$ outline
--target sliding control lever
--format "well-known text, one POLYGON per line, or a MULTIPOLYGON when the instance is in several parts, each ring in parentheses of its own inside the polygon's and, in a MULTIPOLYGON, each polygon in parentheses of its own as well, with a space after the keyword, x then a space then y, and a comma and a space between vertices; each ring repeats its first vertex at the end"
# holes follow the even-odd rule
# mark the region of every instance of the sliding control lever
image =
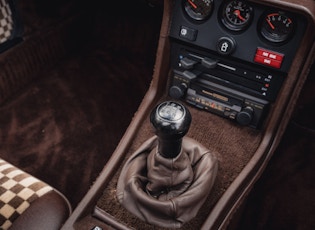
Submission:
POLYGON ((151 113, 150 120, 152 124, 155 129, 155 133, 158 137, 158 151, 163 157, 168 158, 174 158, 180 153, 182 144, 182 139, 189 129, 191 122, 191 115, 188 109, 187 109, 181 104, 177 102, 171 101, 167 101, 162 103, 155 107, 151 113))

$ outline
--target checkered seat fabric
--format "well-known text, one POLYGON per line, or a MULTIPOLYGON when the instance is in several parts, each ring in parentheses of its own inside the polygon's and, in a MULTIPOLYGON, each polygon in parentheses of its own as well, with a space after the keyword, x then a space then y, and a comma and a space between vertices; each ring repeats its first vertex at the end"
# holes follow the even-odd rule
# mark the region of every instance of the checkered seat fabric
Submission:
POLYGON ((8 4, 7 0, 0 0, 0 43, 3 43, 8 40, 12 37, 13 28, 14 24, 12 13, 9 3, 8 4))
MULTIPOLYGON (((28 226, 23 223, 23 215, 30 212, 33 213, 28 215, 36 219, 36 215, 33 214, 39 211, 38 209, 42 209, 50 208, 50 203, 54 205, 54 201, 49 201, 49 199, 47 203, 43 197, 48 197, 48 194, 55 193, 59 196, 63 196, 54 189, 54 188, 25 172, 17 168, 11 164, 1 159, 0 160, 0 229, 8 229, 14 226, 15 221, 18 221, 22 223, 22 226, 28 226), (31 207, 36 201, 38 208, 36 208, 37 210, 30 211, 31 207), (37 200, 41 199, 41 201, 37 200), (40 204, 41 202, 42 206, 40 204)), ((70 214, 70 207, 66 201, 65 204, 67 210, 68 208, 68 214, 70 214)), ((41 220, 34 220, 33 223, 44 221, 45 217, 41 220)), ((60 214, 64 213, 64 209, 62 209, 60 214)), ((25 218, 30 223, 29 217, 25 218)), ((38 228, 40 224, 37 224, 36 229, 40 229, 38 228)), ((21 228, 16 227, 17 230, 21 228)), ((62 219, 66 219, 63 216, 62 219)), ((43 229, 49 229, 48 227, 43 229)), ((57 217, 59 214, 57 212, 57 217)), ((58 212, 58 209, 55 210, 58 212)), ((38 218, 42 218, 41 216, 38 218)))

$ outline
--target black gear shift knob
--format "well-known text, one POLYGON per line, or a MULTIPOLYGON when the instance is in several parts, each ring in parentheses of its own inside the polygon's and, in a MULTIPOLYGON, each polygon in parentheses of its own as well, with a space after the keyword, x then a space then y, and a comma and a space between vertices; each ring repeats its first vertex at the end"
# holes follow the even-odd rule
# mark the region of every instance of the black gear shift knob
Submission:
POLYGON ((177 102, 171 101, 167 101, 158 105, 153 109, 151 113, 150 120, 155 129, 155 133, 158 137, 158 150, 161 155, 167 158, 174 158, 180 153, 181 149, 182 139, 184 135, 188 132, 190 126, 191 120, 191 115, 188 109, 187 109, 181 104, 177 102))

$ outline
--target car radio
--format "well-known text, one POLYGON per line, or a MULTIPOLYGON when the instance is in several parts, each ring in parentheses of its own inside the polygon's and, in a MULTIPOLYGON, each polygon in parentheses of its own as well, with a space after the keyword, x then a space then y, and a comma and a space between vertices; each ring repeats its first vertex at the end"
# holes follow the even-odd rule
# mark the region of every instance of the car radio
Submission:
MULTIPOLYGON (((268 109, 269 101, 274 99, 283 79, 279 76, 275 77, 269 73, 258 72, 247 67, 241 67, 232 63, 217 59, 207 53, 207 56, 202 55, 200 50, 198 54, 184 48, 177 44, 174 44, 172 52, 177 58, 178 62, 173 64, 174 66, 171 85, 169 89, 169 93, 172 98, 183 99, 187 102, 198 107, 236 121, 240 124, 250 126, 257 129, 260 125, 263 117, 268 109)), ((174 56, 173 60, 177 59, 174 56)))
POLYGON ((275 101, 290 68, 297 49, 305 30, 304 18, 300 15, 295 14, 248 1, 238 0, 214 0, 200 1, 183 0, 175 2, 170 30, 171 52, 171 65, 172 71, 169 91, 169 95, 174 98, 183 100, 197 107, 235 121, 239 124, 256 128, 260 128, 272 103, 275 101))

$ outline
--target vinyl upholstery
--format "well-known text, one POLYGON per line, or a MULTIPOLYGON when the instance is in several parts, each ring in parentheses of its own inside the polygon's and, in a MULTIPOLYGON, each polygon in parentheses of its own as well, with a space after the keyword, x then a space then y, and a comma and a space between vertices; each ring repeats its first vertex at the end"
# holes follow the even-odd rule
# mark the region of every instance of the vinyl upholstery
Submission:
POLYGON ((65 197, 48 184, 19 169, 2 159, 0 159, 0 225, 1 229, 38 229, 41 225, 45 229, 59 229, 70 213, 71 209, 69 204, 65 197))

